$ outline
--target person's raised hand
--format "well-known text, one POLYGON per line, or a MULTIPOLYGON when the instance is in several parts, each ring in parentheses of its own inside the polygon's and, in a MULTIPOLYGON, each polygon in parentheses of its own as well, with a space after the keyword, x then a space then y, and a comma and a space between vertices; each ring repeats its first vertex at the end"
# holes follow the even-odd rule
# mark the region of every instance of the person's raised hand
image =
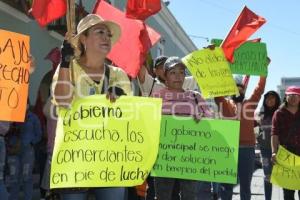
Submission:
POLYGON ((119 87, 113 86, 114 87, 110 87, 107 92, 106 97, 106 98, 110 100, 111 103, 114 103, 120 96, 125 95, 127 94, 123 91, 123 89, 119 87))
POLYGON ((70 43, 66 38, 63 42, 63 43, 61 47, 61 67, 64 68, 69 68, 69 65, 71 60, 74 55, 74 50, 70 43))
POLYGON ((210 44, 212 45, 209 45, 206 47, 203 48, 206 49, 214 50, 216 46, 214 44, 210 44))

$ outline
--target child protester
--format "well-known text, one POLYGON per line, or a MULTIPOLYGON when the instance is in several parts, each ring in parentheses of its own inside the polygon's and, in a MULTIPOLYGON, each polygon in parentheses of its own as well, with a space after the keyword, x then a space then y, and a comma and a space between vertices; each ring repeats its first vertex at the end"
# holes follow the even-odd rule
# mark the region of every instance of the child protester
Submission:
MULTIPOLYGON (((187 116, 192 116, 198 123, 202 117, 212 117, 212 114, 209 109, 204 100, 198 92, 187 90, 186 92, 183 88, 183 83, 185 79, 185 69, 186 67, 182 61, 177 57, 169 57, 164 64, 165 82, 166 87, 152 94, 153 97, 157 97, 162 98, 163 102, 162 109, 162 114, 166 115, 187 116)), ((172 200, 172 191, 175 181, 178 181, 180 185, 181 197, 182 200, 196 200, 199 193, 199 181, 193 180, 188 180, 172 178, 155 177, 155 187, 157 198, 159 200, 172 200)))

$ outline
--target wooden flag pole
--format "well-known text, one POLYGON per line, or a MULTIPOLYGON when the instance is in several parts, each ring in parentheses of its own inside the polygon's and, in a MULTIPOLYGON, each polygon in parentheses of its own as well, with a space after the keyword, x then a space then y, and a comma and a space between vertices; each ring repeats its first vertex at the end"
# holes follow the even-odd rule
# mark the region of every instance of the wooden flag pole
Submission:
POLYGON ((74 30, 76 29, 75 25, 76 21, 75 12, 75 0, 70 0, 70 14, 71 12, 70 17, 70 23, 71 33, 74 34, 75 34, 76 31, 74 30))
POLYGON ((67 40, 70 40, 75 33, 75 0, 67 0, 67 11, 66 15, 67 27, 67 40))

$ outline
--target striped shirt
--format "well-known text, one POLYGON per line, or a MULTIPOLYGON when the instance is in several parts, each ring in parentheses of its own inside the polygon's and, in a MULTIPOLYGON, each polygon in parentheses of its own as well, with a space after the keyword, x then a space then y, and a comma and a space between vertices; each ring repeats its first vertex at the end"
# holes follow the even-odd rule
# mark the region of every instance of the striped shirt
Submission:
POLYGON ((153 93, 152 96, 157 98, 161 98, 163 99, 162 110, 162 114, 171 115, 183 116, 187 116, 192 117, 199 120, 203 117, 213 117, 213 114, 207 105, 207 104, 200 94, 200 93, 193 91, 176 92, 168 90, 169 89, 165 88, 161 90, 153 93))

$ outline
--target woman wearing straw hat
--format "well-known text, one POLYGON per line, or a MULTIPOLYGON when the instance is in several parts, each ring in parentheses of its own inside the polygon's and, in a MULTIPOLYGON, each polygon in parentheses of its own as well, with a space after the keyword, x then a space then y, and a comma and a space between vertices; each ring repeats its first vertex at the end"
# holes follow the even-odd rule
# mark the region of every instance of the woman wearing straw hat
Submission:
MULTIPOLYGON (((95 94, 106 94, 112 101, 116 97, 124 94, 131 95, 132 92, 129 80, 127 76, 120 68, 112 67, 105 63, 106 57, 110 51, 112 46, 119 39, 121 32, 120 26, 112 21, 103 20, 100 16, 93 14, 89 14, 80 21, 77 27, 77 35, 70 40, 74 48, 72 48, 68 42, 64 41, 61 51, 62 59, 60 64, 53 79, 54 103, 59 106, 69 106, 73 99, 95 94), (75 51, 75 56, 73 59, 74 53, 75 51)), ((113 200, 124 199, 125 193, 125 188, 95 188, 96 200, 113 200)), ((87 199, 87 190, 70 190, 63 193, 61 198, 64 200, 78 200, 87 199)))

